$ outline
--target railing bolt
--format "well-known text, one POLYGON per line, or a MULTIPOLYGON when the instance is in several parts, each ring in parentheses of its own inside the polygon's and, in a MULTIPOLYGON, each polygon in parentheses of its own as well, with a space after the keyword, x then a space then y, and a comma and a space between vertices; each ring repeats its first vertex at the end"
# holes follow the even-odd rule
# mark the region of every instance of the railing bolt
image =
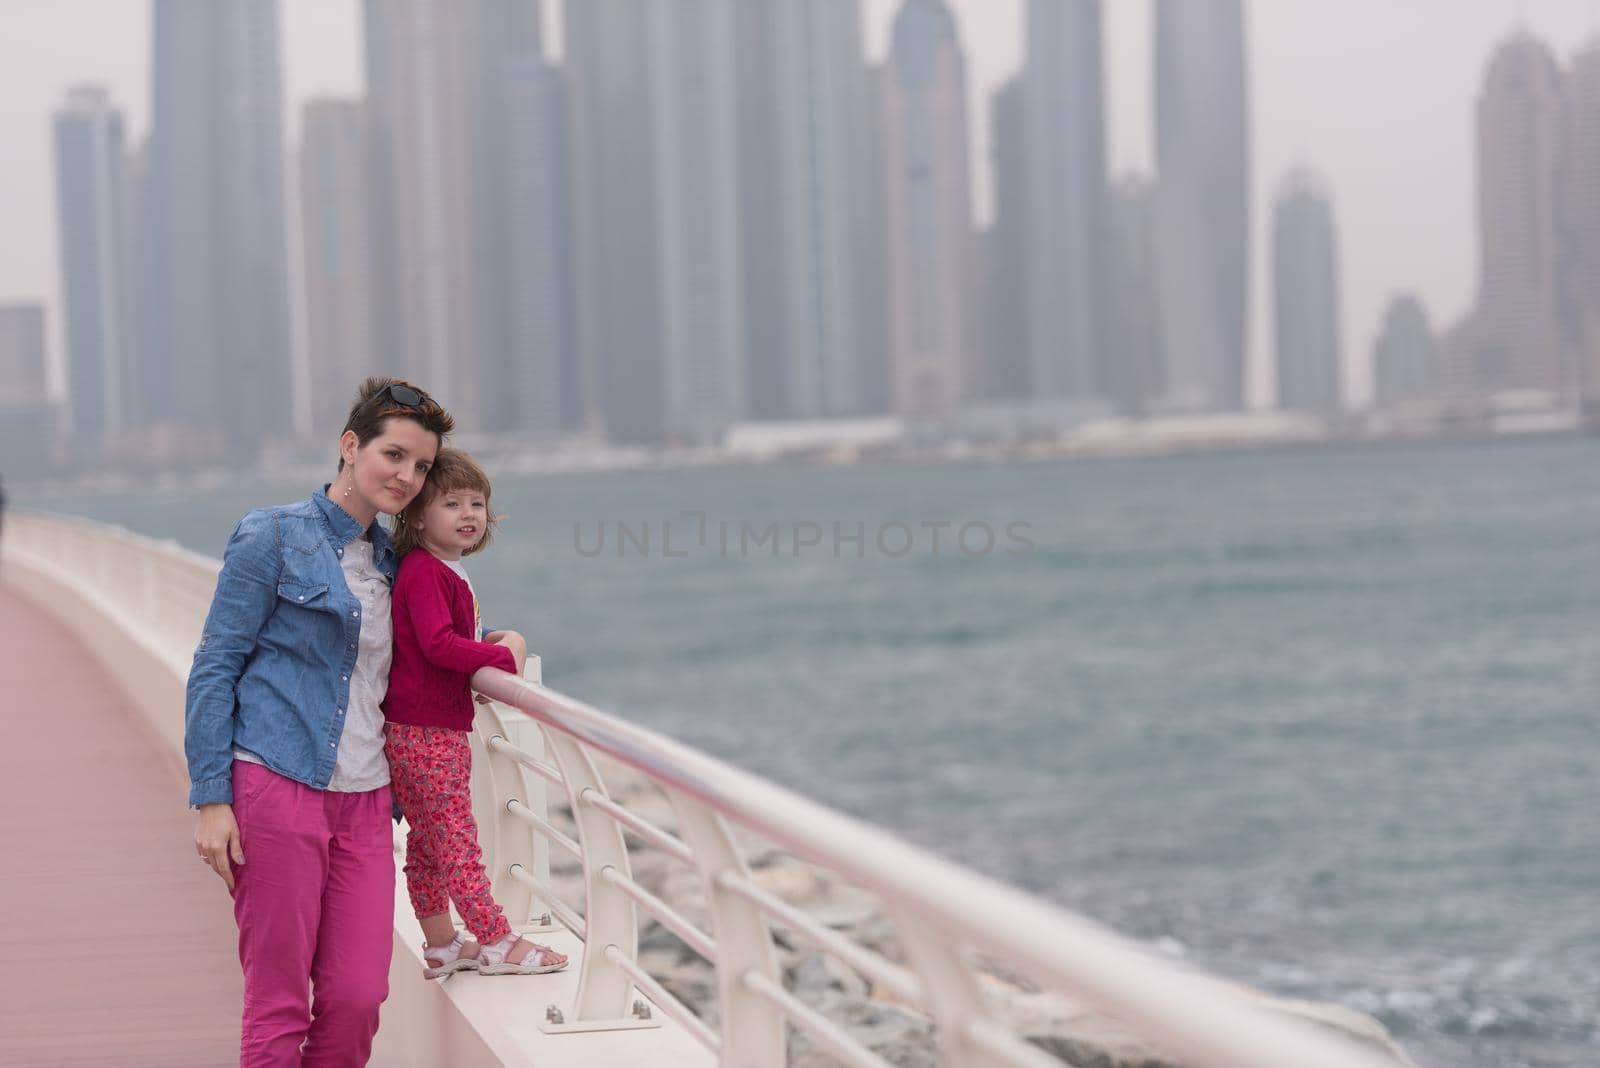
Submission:
POLYGON ((633 1014, 636 1018, 643 1019, 651 1019, 651 1011, 649 1005, 641 999, 636 999, 633 1004, 633 1014))
POLYGON ((558 1025, 564 1023, 564 1016, 554 1003, 547 1005, 546 1016, 547 1022, 558 1025))

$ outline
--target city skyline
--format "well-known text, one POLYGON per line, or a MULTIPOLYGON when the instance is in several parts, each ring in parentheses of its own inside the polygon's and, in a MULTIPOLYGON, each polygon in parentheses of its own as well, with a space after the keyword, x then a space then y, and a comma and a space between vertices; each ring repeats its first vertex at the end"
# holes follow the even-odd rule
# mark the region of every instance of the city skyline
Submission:
MULTIPOLYGON (((1476 248, 1473 161, 1465 149, 1471 139, 1471 111, 1492 46, 1510 34, 1518 16, 1566 62, 1591 34, 1593 6, 1572 1, 1450 4, 1451 20, 1443 20, 1443 3, 1425 1, 1351 22, 1367 27, 1362 78, 1349 80, 1350 93, 1306 92, 1340 58, 1333 44, 1311 48, 1310 37, 1331 33, 1326 5, 1286 0, 1249 6, 1252 120, 1252 263, 1264 264, 1269 212, 1264 199, 1292 162, 1308 162, 1328 177, 1339 213, 1345 278, 1345 391, 1357 404, 1371 395, 1366 352, 1377 334, 1387 302, 1398 291, 1416 291, 1434 323, 1446 326, 1460 317, 1476 293, 1476 248), (1441 77, 1417 80, 1402 94, 1380 60, 1431 35, 1460 45, 1433 51, 1450 58, 1441 77), (1392 151, 1348 153, 1349 131, 1351 113, 1375 119, 1368 140, 1392 151), (1282 134, 1264 97, 1301 110, 1295 144, 1282 134), (1412 123, 1403 142, 1395 141, 1396 118, 1414 118, 1428 111, 1427 121, 1412 123), (1406 234, 1406 241, 1372 241, 1372 234, 1406 234), (1284 77, 1289 69, 1303 69, 1304 77, 1284 77)), ((107 83, 114 105, 128 115, 129 143, 137 143, 148 129, 148 93, 140 82, 149 52, 145 5, 67 4, 20 4, 6 13, 45 58, 46 115, 59 106, 67 86, 84 82, 107 83), (87 11, 105 15, 96 39, 63 45, 87 11), (137 8, 130 34, 115 32, 124 8, 137 8), (88 61, 114 38, 121 58, 88 61), (68 68, 63 54, 84 54, 82 65, 68 68)), ((1150 164, 1149 6, 1137 1, 1106 5, 1108 177, 1113 183, 1130 169, 1147 172, 1150 164)), ((360 89, 359 11, 284 0, 285 74, 290 129, 297 127, 299 104, 308 96, 360 89)), ((16 136, 24 158, 37 152, 40 163, 18 169, 15 204, 33 203, 30 217, 16 215, 19 255, 0 262, 0 300, 43 300, 49 308, 52 382, 59 387, 61 357, 59 273, 49 220, 54 217, 47 147, 16 136)), ((971 124, 987 131, 990 95, 1020 55, 1021 4, 978 5, 951 0, 971 72, 971 124)), ((1252 271, 1249 400, 1256 405, 1271 399, 1270 289, 1264 271, 1252 271)), ((40 98, 41 58, 30 56, 1 75, 20 90, 0 113, 0 135, 25 125, 17 120, 40 98)), ((865 0, 867 56, 881 61, 894 0, 865 0)), ((973 142, 976 212, 991 211, 982 192, 990 183, 987 139, 973 142)))

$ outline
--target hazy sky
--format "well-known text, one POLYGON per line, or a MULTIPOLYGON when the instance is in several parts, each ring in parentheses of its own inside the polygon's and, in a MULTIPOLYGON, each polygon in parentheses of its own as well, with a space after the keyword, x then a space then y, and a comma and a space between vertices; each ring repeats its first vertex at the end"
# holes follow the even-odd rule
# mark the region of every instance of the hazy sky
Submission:
MULTIPOLYGON (((1474 107, 1486 60, 1494 44, 1520 23, 1550 43, 1563 63, 1600 29, 1600 0, 1247 0, 1253 145, 1252 396, 1259 404, 1271 395, 1268 237, 1272 194, 1288 167, 1303 160, 1325 175, 1333 191, 1341 254, 1346 382, 1358 401, 1370 393, 1369 350, 1388 296, 1408 288, 1421 295, 1436 326, 1451 323, 1470 305, 1476 276, 1474 107)), ((149 9, 142 0, 0 0, 0 149, 4 178, 0 206, 0 301, 43 300, 58 312, 50 119, 68 85, 86 81, 105 83, 129 118, 135 140, 148 126, 149 9)), ((1105 0, 1109 155, 1113 175, 1152 167, 1149 0, 1105 0)), ((282 0, 291 145, 299 102, 310 95, 361 91, 359 0, 282 0)), ((986 138, 989 94, 1016 70, 1021 48, 1023 0, 950 0, 960 22, 972 83, 979 218, 990 215, 986 138)), ((898 0, 866 0, 868 54, 881 57, 898 0)), ((59 327, 52 326, 52 356, 59 360, 59 327)))

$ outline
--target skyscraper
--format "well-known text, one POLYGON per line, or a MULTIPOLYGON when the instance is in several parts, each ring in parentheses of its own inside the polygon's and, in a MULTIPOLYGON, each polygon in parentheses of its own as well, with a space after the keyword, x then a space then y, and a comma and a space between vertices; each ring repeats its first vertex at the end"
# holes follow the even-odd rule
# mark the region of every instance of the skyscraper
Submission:
POLYGON ((532 55, 506 64, 501 83, 504 121, 499 131, 495 168, 501 182, 496 236, 500 362, 492 368, 496 385, 489 398, 489 424, 498 429, 543 433, 579 429, 583 421, 582 385, 572 324, 571 234, 568 175, 568 124, 566 86, 561 70, 532 55))
POLYGON ((859 141, 856 152, 864 176, 855 199, 854 243, 859 282, 857 310, 863 412, 880 413, 890 410, 890 371, 891 355, 889 299, 889 222, 886 147, 889 137, 887 102, 888 73, 885 64, 867 66, 865 77, 864 121, 858 131, 859 141))
POLYGON ((1341 408, 1341 359, 1340 290, 1337 242, 1331 203, 1322 180, 1302 168, 1289 174, 1281 186, 1274 210, 1272 241, 1274 332, 1279 408, 1331 415, 1341 408))
POLYGON ((1564 78, 1548 47, 1524 31, 1518 31, 1499 46, 1489 65, 1477 107, 1480 268, 1477 304, 1469 342, 1454 351, 1450 377, 1476 392, 1529 388, 1559 394, 1571 386, 1568 339, 1563 317, 1564 234, 1560 180, 1567 129, 1564 78))
POLYGON ((1232 411, 1244 407, 1249 281, 1250 142, 1247 99, 1247 60, 1242 0, 1157 0, 1154 10, 1155 58, 1155 131, 1158 178, 1157 213, 1161 246, 1160 296, 1166 389, 1156 407, 1179 411, 1232 411))
POLYGON ((279 21, 277 0, 154 0, 152 103, 142 265, 149 277, 141 374, 149 416, 198 431, 201 441, 218 443, 234 458, 249 458, 264 436, 289 433, 293 423, 285 206, 286 169, 283 139, 279 21))
POLYGON ((403 373, 417 378, 451 407, 463 424, 490 428, 507 418, 497 400, 517 401, 503 380, 507 360, 503 335, 504 183, 509 179, 500 149, 506 126, 508 67, 541 57, 541 8, 537 0, 417 0, 407 3, 367 0, 365 15, 366 65, 372 128, 373 174, 381 221, 378 231, 380 345, 403 373))
POLYGON ((1100 0, 1028 0, 1024 93, 1027 227, 1028 347, 1032 395, 1039 399, 1086 399, 1102 397, 1106 394, 1104 309, 1106 184, 1101 15, 1100 0))
POLYGON ((965 63, 952 14, 944 0, 906 0, 894 20, 886 86, 886 175, 888 194, 891 366, 891 395, 894 411, 915 416, 945 416, 970 395, 972 237, 965 63))
POLYGON ((674 0, 647 5, 652 102, 656 113, 652 131, 658 233, 656 278, 660 293, 663 418, 666 433, 675 440, 708 442, 746 413, 745 339, 734 82, 733 0, 674 0))
POLYGON ((66 429, 77 444, 88 445, 115 439, 131 419, 128 403, 134 378, 129 234, 127 204, 130 189, 125 172, 124 117, 100 87, 72 89, 53 119, 67 396, 66 429))
POLYGON ((42 402, 46 395, 45 308, 40 304, 0 303, 0 400, 12 403, 42 402))
POLYGON ((783 249, 788 226, 785 212, 773 209, 794 177, 785 168, 783 118, 794 110, 782 91, 788 87, 778 66, 787 44, 781 31, 792 33, 796 8, 779 0, 749 0, 735 5, 735 53, 739 85, 737 99, 741 234, 744 254, 747 387, 750 415, 757 419, 781 419, 791 417, 789 370, 789 266, 783 249))
POLYGON ((1147 177, 1129 175, 1115 183, 1110 196, 1107 261, 1107 390, 1120 411, 1139 415, 1164 392, 1159 297, 1159 253, 1155 184, 1147 177))
POLYGON ((859 413, 865 407, 858 300, 864 295, 854 222, 869 174, 864 157, 868 78, 862 63, 860 0, 739 0, 734 4, 739 74, 739 131, 746 317, 752 413, 764 417, 810 417, 859 413))
POLYGON ((663 437, 658 230, 657 179, 648 27, 638 5, 627 0, 588 0, 565 6, 565 51, 569 82, 577 336, 582 368, 593 388, 587 391, 590 423, 618 442, 657 442, 663 437))
POLYGON ((1571 258, 1564 297, 1577 350, 1577 383, 1582 402, 1590 420, 1600 425, 1600 38, 1595 39, 1573 57, 1567 78, 1567 129, 1568 151, 1565 186, 1567 218, 1570 226, 1571 258))
POLYGON ((356 387, 363 378, 386 370, 376 347, 374 260, 371 230, 368 123, 364 101, 323 98, 308 102, 303 109, 301 153, 299 162, 308 362, 312 429, 320 435, 340 432, 356 387))
POLYGON ((19 479, 43 476, 57 457, 60 411, 47 395, 46 372, 45 313, 43 304, 0 304, 0 456, 4 456, 5 474, 19 479))
POLYGON ((983 265, 985 281, 983 346, 978 372, 980 393, 991 400, 1023 400, 1030 396, 1032 376, 1029 364, 1029 220, 1026 116, 1024 110, 1024 74, 1012 78, 991 98, 991 138, 995 196, 995 216, 989 231, 983 265))
POLYGON ((748 412, 744 278, 740 215, 735 5, 729 0, 681 0, 645 5, 619 0, 590 0, 567 7, 565 28, 570 122, 576 336, 589 391, 589 422, 616 442, 709 441, 748 412))
POLYGON ((1436 344, 1425 310, 1414 295, 1405 294, 1394 297, 1386 307, 1380 334, 1374 342, 1372 356, 1376 407, 1386 411, 1428 396, 1436 386, 1433 379, 1436 344))
POLYGON ((472 245, 481 265, 477 307, 481 332, 481 414, 487 429, 551 434, 576 425, 581 392, 571 331, 570 226, 566 209, 568 154, 565 80, 543 57, 542 3, 519 0, 474 0, 476 16, 467 52, 472 78, 469 112, 463 120, 472 132, 474 163, 471 203, 472 245))

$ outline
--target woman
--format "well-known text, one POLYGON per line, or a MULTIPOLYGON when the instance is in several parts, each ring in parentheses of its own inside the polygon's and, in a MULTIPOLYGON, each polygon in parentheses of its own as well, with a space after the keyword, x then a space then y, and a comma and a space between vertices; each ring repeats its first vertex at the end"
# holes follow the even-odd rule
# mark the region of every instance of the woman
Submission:
POLYGON ((397 378, 369 378, 362 386, 339 441, 340 459, 336 479, 300 503, 251 511, 234 529, 187 682, 185 742, 193 806, 199 810, 195 849, 232 893, 244 979, 240 1065, 365 1065, 385 996, 392 943, 394 880, 389 773, 383 752, 382 711, 391 654, 389 591, 397 560, 377 515, 400 513, 415 498, 453 419, 426 393, 397 378))

